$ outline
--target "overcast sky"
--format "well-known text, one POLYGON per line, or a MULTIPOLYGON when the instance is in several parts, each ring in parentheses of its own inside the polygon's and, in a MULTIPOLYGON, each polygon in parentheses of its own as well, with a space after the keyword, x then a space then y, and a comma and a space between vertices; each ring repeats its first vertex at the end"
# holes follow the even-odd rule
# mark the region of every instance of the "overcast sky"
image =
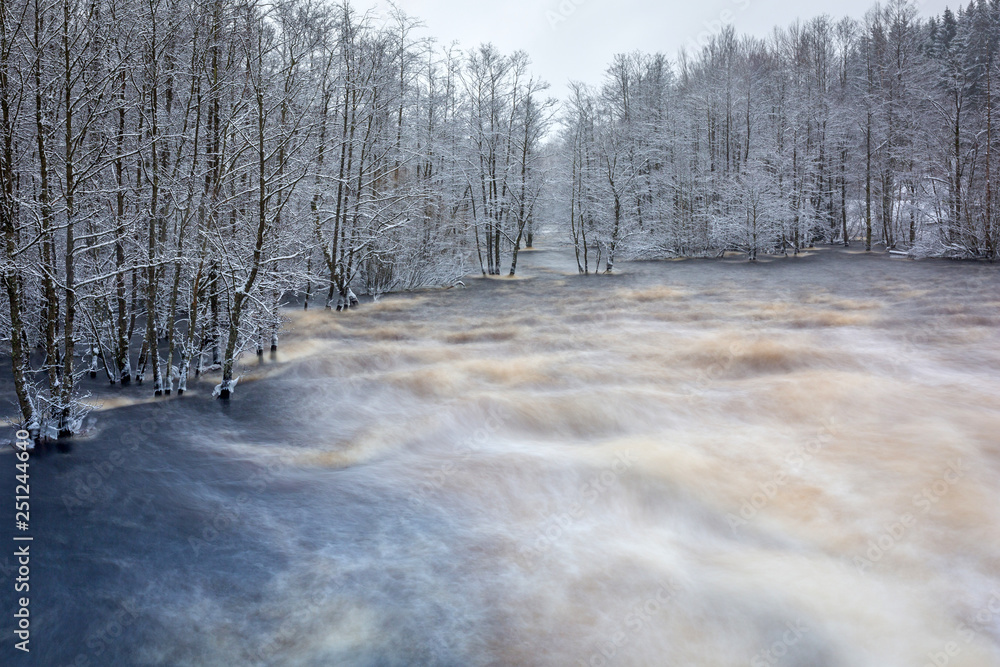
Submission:
MULTIPOLYGON (((687 0, 664 2, 649 0, 497 0, 490 2, 471 0, 395 0, 404 12, 425 22, 424 34, 434 36, 442 43, 457 41, 464 49, 491 41, 503 51, 526 50, 532 58, 534 71, 552 85, 551 94, 561 99, 565 97, 567 80, 598 83, 614 54, 635 50, 664 53, 673 59, 682 46, 692 47, 718 29, 721 21, 733 23, 739 33, 766 36, 775 25, 787 25, 797 18, 807 19, 825 13, 838 18, 847 14, 860 19, 875 2, 867 0, 813 0, 807 4, 784 0, 687 0)), ((946 6, 957 6, 956 2, 943 0, 921 0, 919 9, 924 17, 941 13, 946 6)), ((376 3, 359 0, 355 4, 358 10, 376 3)))

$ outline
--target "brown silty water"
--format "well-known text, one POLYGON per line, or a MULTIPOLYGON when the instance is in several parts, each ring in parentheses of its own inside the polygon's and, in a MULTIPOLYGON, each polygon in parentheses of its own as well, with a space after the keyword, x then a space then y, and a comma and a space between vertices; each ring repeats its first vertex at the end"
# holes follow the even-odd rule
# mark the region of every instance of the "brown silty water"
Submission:
POLYGON ((66 586, 65 599, 39 600, 40 626, 66 644, 43 646, 54 664, 71 664, 81 651, 92 664, 221 665, 627 665, 915 667, 1000 665, 1000 347, 1000 280, 994 266, 943 262, 911 262, 832 248, 751 265, 741 260, 623 263, 620 275, 578 277, 569 248, 555 246, 521 255, 519 279, 471 279, 466 288, 391 296, 347 313, 293 311, 277 362, 248 360, 247 375, 228 407, 208 398, 208 381, 182 400, 120 408, 98 415, 98 433, 38 484, 73 489, 97 468, 108 435, 160 409, 166 418, 145 429, 133 455, 61 526, 62 506, 47 509, 47 563, 61 572, 39 574, 66 586), (115 639, 103 620, 119 602, 131 609, 115 639))
MULTIPOLYGON (((284 362, 260 374, 264 383, 315 387, 293 399, 317 444, 287 451, 304 470, 347 470, 402 495, 394 511, 402 522, 449 521, 448 535, 397 543, 386 533, 384 550, 337 563, 375 578, 399 577, 398 585, 434 608, 449 632, 429 661, 539 665, 1000 665, 1000 403, 997 272, 989 266, 937 262, 915 263, 831 249, 751 265, 738 260, 626 264, 622 276, 576 276, 565 248, 524 254, 521 279, 474 280, 469 288, 391 298, 346 314, 293 312, 284 362)), ((395 642, 385 620, 394 604, 391 592, 376 601, 333 596, 352 613, 295 647, 304 662, 323 654, 365 664, 395 642)))

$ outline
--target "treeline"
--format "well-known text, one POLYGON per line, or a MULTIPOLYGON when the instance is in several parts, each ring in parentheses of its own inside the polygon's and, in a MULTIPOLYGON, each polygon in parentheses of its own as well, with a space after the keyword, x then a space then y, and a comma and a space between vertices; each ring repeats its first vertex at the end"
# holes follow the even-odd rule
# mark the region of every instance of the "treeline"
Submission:
POLYGON ((768 39, 739 38, 730 27, 715 37, 698 53, 684 55, 674 64, 661 55, 630 54, 616 57, 599 89, 574 85, 556 160, 559 165, 559 215, 573 237, 581 272, 612 270, 616 256, 685 256, 740 251, 755 259, 758 252, 796 252, 813 242, 878 244, 910 255, 996 258, 1000 209, 995 183, 1000 166, 994 116, 1000 75, 1000 0, 979 0, 960 10, 927 20, 919 19, 914 3, 893 0, 870 10, 862 20, 820 18, 775 31, 768 39))
POLYGON ((876 6, 862 20, 821 18, 774 32, 767 40, 741 38, 727 28, 695 55, 619 55, 598 89, 575 84, 563 110, 562 132, 543 149, 555 108, 523 53, 504 55, 489 45, 465 52, 415 38, 416 22, 397 10, 386 18, 321 0, 0 0, 0 214, 3 336, 10 354, 20 423, 37 434, 71 434, 80 423, 79 376, 84 371, 122 385, 149 379, 156 395, 185 391, 190 377, 210 369, 222 371, 216 394, 227 399, 235 388, 239 355, 277 345, 281 305, 291 296, 330 308, 351 308, 357 295, 448 283, 473 269, 492 275, 516 271, 518 249, 532 244, 534 221, 548 173, 559 221, 568 221, 581 272, 612 271, 617 258, 798 251, 814 242, 877 245, 915 255, 996 258, 1000 208, 993 180, 1000 168, 993 119, 1000 60, 1000 0, 979 0, 963 10, 924 21, 906 0, 876 6))
POLYGON ((228 399, 239 377, 234 366, 242 352, 277 345, 280 305, 291 293, 329 308, 349 308, 357 302, 356 294, 448 283, 476 266, 486 274, 516 269, 516 248, 530 243, 540 181, 539 146, 552 112, 525 54, 504 55, 487 45, 466 53, 413 38, 415 22, 398 11, 386 18, 356 12, 350 5, 303 0, 0 0, 0 225, 3 238, 3 332, 11 358, 20 423, 36 434, 71 435, 80 422, 79 381, 81 370, 123 385, 149 378, 156 395, 185 391, 189 377, 210 368, 222 371, 216 394, 228 399))

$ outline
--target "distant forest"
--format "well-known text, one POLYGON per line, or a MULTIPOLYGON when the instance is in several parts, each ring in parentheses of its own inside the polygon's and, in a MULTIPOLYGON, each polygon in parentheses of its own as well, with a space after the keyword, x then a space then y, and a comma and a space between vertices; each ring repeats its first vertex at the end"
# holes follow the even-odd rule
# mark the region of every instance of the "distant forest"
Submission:
POLYGON ((997 257, 997 177, 999 166, 994 111, 1000 74, 997 54, 1000 37, 1000 0, 983 1, 923 22, 910 2, 895 0, 872 8, 862 20, 819 18, 774 31, 768 39, 741 38, 727 27, 696 54, 682 54, 675 63, 660 55, 629 54, 616 57, 598 90, 576 85, 564 111, 564 125, 555 177, 559 185, 560 210, 571 210, 571 228, 583 269, 596 268, 602 253, 609 269, 619 248, 630 255, 683 256, 738 249, 754 259, 759 251, 795 251, 815 242, 861 242, 868 251, 876 244, 916 256, 997 257))
POLYGON ((503 54, 489 44, 464 51, 417 37, 417 22, 398 10, 387 16, 357 11, 350 4, 304 0, 0 0, 0 222, 3 238, 2 338, 12 366, 19 424, 37 436, 73 434, 86 408, 79 400, 80 374, 103 375, 114 385, 146 381, 156 395, 184 392, 192 374, 222 372, 215 394, 228 399, 235 390, 241 353, 277 346, 283 300, 296 294, 308 307, 351 309, 362 295, 452 283, 466 273, 515 274, 519 250, 532 246, 537 219, 553 226, 575 247, 580 273, 612 272, 617 259, 746 253, 795 252, 814 243, 856 243, 920 256, 997 257, 997 148, 993 117, 1000 35, 1000 0, 984 1, 926 20, 905 0, 874 7, 862 20, 823 18, 777 30, 767 39, 742 38, 726 27, 700 50, 676 58, 636 53, 617 56, 597 89, 574 83, 570 100, 551 100, 525 53, 503 54))

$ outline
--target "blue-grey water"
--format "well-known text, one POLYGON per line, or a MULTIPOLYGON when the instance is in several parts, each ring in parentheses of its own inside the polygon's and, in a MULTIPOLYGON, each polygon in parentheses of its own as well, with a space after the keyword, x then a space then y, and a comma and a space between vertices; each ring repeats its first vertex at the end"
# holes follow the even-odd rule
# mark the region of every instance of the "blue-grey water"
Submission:
MULTIPOLYGON (((11 614, 0 619, 0 663, 7 665, 591 665, 984 666, 1000 664, 1000 285, 994 266, 946 262, 911 262, 830 249, 751 265, 739 260, 621 264, 621 276, 576 276, 570 251, 554 248, 522 255, 519 280, 469 279, 468 287, 388 297, 345 314, 292 310, 278 360, 246 358, 245 374, 230 405, 211 400, 211 377, 182 398, 153 402, 140 387, 109 393, 101 380, 88 381, 103 408, 91 414, 91 428, 68 452, 48 451, 32 460, 31 654, 16 652, 11 614)), ((4 609, 13 608, 13 549, 4 546, 0 569, 4 609)), ((3 453, 0 498, 13 499, 14 458, 3 453)), ((12 544, 7 520, 0 539, 12 544)))

